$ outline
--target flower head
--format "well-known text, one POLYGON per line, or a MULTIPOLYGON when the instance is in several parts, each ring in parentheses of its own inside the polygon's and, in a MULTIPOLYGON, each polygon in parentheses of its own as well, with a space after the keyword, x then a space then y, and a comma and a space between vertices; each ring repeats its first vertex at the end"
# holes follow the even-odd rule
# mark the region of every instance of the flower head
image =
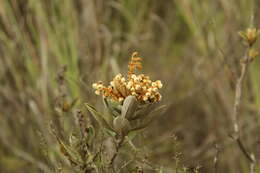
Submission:
POLYGON ((255 43, 260 33, 260 30, 259 30, 255 28, 249 28, 245 31, 240 31, 239 34, 248 44, 250 47, 255 43))
POLYGON ((104 86, 102 82, 98 82, 93 84, 92 86, 95 90, 95 93, 111 100, 122 103, 126 97, 131 95, 136 97, 136 98, 139 102, 146 103, 150 103, 157 102, 161 100, 161 95, 158 91, 163 85, 160 80, 154 81, 150 80, 150 77, 146 75, 142 74, 135 74, 136 69, 140 70, 142 69, 141 58, 139 57, 137 52, 132 53, 131 61, 129 62, 128 69, 128 74, 126 79, 122 74, 118 74, 114 77, 109 86, 104 86))
POLYGON ((259 52, 252 48, 252 50, 251 48, 248 52, 249 60, 252 61, 259 55, 259 52))

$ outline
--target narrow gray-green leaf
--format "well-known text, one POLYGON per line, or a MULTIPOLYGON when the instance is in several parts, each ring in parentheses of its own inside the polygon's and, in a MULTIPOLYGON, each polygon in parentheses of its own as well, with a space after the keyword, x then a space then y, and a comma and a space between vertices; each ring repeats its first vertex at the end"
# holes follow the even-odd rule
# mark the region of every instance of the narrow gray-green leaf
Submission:
POLYGON ((56 133, 53 129, 52 131, 52 134, 56 137, 58 144, 59 142, 59 147, 60 151, 69 161, 72 165, 79 165, 77 164, 82 163, 82 161, 79 155, 74 151, 69 146, 65 145, 58 135, 56 133))
POLYGON ((158 103, 154 103, 150 104, 145 107, 140 108, 138 111, 137 110, 134 116, 129 119, 131 120, 142 119, 144 117, 148 116, 151 112, 155 110, 158 105, 158 103))
POLYGON ((167 107, 164 105, 157 107, 155 110, 150 113, 148 117, 145 118, 141 124, 131 129, 130 131, 134 131, 141 130, 147 127, 152 121, 156 119, 156 117, 162 115, 162 113, 160 114, 156 112, 160 111, 158 110, 163 111, 161 110, 167 107))
POLYGON ((102 115, 97 111, 96 110, 94 107, 87 103, 84 104, 89 111, 96 120, 101 126, 106 128, 112 131, 114 131, 114 129, 110 126, 102 115))
POLYGON ((120 110, 116 109, 117 108, 112 107, 108 100, 105 98, 104 97, 103 102, 106 108, 109 112, 111 114, 114 116, 119 116, 120 114, 120 110))

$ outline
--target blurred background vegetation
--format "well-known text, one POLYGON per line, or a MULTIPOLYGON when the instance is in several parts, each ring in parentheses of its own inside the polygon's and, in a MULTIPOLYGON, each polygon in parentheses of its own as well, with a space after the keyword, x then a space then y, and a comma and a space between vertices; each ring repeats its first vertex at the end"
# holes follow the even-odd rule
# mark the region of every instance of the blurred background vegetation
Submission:
MULTIPOLYGON (((172 134, 176 135, 178 139, 182 163, 190 168, 201 165, 201 172, 215 172, 213 161, 217 153, 215 145, 219 146, 218 163, 218 172, 248 172, 249 168, 248 162, 242 153, 229 136, 232 129, 231 117, 234 99, 235 82, 239 74, 239 61, 245 49, 237 33, 253 24, 259 28, 259 17, 260 1, 246 0, 170 0, 166 1, 148 0, 0 0, 0 159, 0 172, 6 173, 19 172, 47 172, 51 170, 50 162, 57 165, 65 159, 59 154, 56 141, 50 133, 48 127, 48 122, 53 121, 57 127, 63 125, 67 130, 74 129, 71 114, 58 115, 55 109, 55 100, 58 94, 59 86, 56 81, 57 76, 65 65, 67 70, 66 75, 67 88, 66 97, 69 103, 76 99, 80 102, 88 102, 102 109, 102 100, 94 94, 91 84, 99 80, 108 82, 113 76, 119 72, 125 73, 130 55, 134 51, 138 51, 143 58, 144 67, 143 72, 150 75, 154 80, 161 79, 164 85, 162 92, 163 97, 162 102, 168 106, 166 112, 155 122, 144 131, 141 143, 145 144, 145 151, 154 164, 161 165, 166 173, 174 172, 173 150, 174 146, 171 141, 172 134), (51 161, 46 159, 43 152, 47 145, 51 161)), ((256 159, 260 158, 260 91, 260 82, 259 78, 260 66, 260 61, 256 60, 250 67, 245 83, 239 122, 241 127, 241 137, 245 145, 250 151, 255 153, 256 159)))

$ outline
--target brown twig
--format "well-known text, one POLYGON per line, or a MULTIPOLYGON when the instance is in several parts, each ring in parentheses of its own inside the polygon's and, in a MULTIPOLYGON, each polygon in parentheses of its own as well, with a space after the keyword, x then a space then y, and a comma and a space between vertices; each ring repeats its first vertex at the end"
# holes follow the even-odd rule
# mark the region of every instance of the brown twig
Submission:
POLYGON ((236 83, 235 100, 233 110, 233 121, 234 131, 237 135, 239 133, 238 120, 238 113, 241 101, 242 89, 242 84, 247 70, 248 64, 247 60, 248 58, 247 54, 248 50, 246 52, 245 58, 242 60, 241 65, 241 72, 240 76, 237 81, 236 83))
POLYGON ((239 148, 244 155, 250 163, 250 173, 254 173, 255 171, 255 159, 253 154, 249 154, 249 152, 247 151, 240 138, 239 131, 238 118, 239 108, 241 103, 242 87, 243 82, 245 77, 248 66, 250 62, 250 58, 248 55, 248 53, 250 49, 250 46, 246 51, 245 55, 241 62, 241 73, 236 83, 235 98, 233 110, 233 117, 232 115, 233 121, 233 125, 235 136, 234 134, 233 138, 236 142, 239 148))
POLYGON ((250 162, 254 162, 254 160, 251 156, 247 151, 245 147, 239 137, 238 139, 237 137, 236 141, 240 149, 245 156, 250 162))

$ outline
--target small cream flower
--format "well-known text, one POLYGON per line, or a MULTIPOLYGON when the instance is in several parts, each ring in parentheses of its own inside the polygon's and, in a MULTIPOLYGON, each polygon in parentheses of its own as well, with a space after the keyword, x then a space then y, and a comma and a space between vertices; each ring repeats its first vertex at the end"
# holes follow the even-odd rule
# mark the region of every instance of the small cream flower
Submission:
POLYGON ((93 83, 92 86, 94 89, 97 89, 98 84, 97 83, 93 83))
POLYGON ((141 88, 141 86, 140 85, 136 85, 135 88, 136 90, 140 90, 141 88))
POLYGON ((121 97, 117 100, 120 102, 121 102, 125 99, 122 97, 121 97))
POLYGON ((96 90, 95 93, 96 95, 100 95, 100 91, 98 90, 96 90))
POLYGON ((147 101, 148 99, 148 97, 147 96, 143 96, 143 101, 147 101))

